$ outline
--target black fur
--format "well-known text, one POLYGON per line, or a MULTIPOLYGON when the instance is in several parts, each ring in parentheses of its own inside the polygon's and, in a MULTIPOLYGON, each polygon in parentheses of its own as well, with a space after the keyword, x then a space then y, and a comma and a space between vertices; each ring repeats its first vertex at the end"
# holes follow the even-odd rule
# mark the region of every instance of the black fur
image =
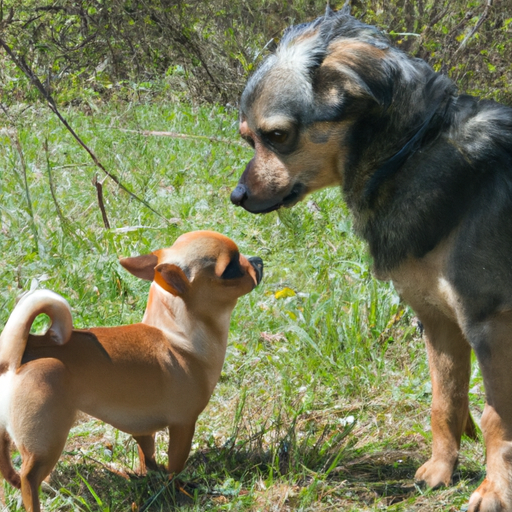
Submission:
POLYGON ((248 112, 266 86, 276 89, 275 99, 268 105, 269 113, 284 113, 296 120, 299 134, 320 122, 335 123, 349 119, 354 121, 342 145, 349 153, 341 181, 345 198, 354 216, 356 231, 367 240, 378 274, 397 268, 407 257, 422 258, 457 228, 459 232, 452 258, 450 281, 467 301, 468 315, 476 322, 501 309, 512 307, 512 108, 456 93, 455 85, 446 77, 436 73, 423 60, 411 58, 393 47, 380 31, 353 18, 347 12, 337 13, 328 10, 325 16, 311 23, 289 28, 280 44, 292 44, 297 37, 319 32, 318 43, 307 76, 303 77, 302 87, 310 84, 313 100, 307 100, 296 91, 296 83, 289 85, 284 82, 270 86, 275 79, 272 73, 277 60, 267 61, 249 81, 241 102, 242 113, 248 112), (357 51, 347 63, 348 71, 322 66, 332 44, 341 39, 352 39, 385 50, 386 58, 377 59, 369 52, 358 57, 357 51), (338 103, 326 100, 333 89, 337 91, 338 103))
POLYGON ((471 366, 469 346, 475 351, 485 383, 487 404, 480 424, 487 444, 488 475, 469 503, 469 510, 512 510, 510 438, 512 415, 509 408, 512 326, 512 108, 458 93, 452 82, 419 59, 413 59, 391 46, 381 32, 352 18, 346 10, 337 14, 328 9, 325 16, 312 23, 288 30, 283 39, 285 46, 266 62, 249 81, 241 101, 242 131, 249 138, 272 116, 286 131, 289 124, 297 127, 294 137, 297 150, 285 153, 267 145, 255 134, 257 155, 246 168, 231 201, 257 214, 294 204, 312 190, 338 182, 355 220, 355 230, 367 241, 378 277, 392 279, 404 298, 411 303, 424 325, 433 380, 432 430, 434 437, 433 458, 419 469, 415 477, 433 487, 447 485, 454 469, 462 431, 474 436, 475 429, 468 411, 467 391, 471 366), (262 164, 258 162, 258 151, 262 151, 262 164))

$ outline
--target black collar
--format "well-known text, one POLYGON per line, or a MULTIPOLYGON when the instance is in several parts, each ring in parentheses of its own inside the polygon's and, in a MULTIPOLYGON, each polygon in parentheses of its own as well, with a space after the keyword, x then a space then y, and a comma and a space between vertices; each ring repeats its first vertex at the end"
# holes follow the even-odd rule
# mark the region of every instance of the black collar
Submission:
POLYGON ((451 94, 451 90, 447 89, 425 120, 416 132, 402 148, 390 158, 383 162, 373 174, 367 184, 364 195, 370 207, 374 205, 378 191, 383 183, 397 172, 404 165, 406 161, 420 146, 426 133, 432 126, 432 121, 437 114, 437 120, 443 120, 450 102, 451 94), (444 102, 444 108, 439 112, 444 102))

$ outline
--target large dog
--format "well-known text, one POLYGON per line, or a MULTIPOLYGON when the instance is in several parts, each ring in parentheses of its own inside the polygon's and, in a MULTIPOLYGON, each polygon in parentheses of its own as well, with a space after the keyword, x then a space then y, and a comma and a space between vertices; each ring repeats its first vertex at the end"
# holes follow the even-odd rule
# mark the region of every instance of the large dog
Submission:
POLYGON ((481 423, 487 451, 487 477, 471 497, 469 511, 512 511, 512 109, 493 102, 457 94, 453 83, 421 60, 410 57, 390 45, 388 39, 375 28, 353 19, 347 6, 335 14, 329 7, 325 15, 310 23, 288 28, 279 45, 249 80, 241 100, 240 133, 256 150, 231 196, 232 202, 254 213, 264 213, 295 204, 309 192, 326 186, 340 185, 354 217, 356 230, 368 243, 378 278, 390 279, 424 324, 433 389, 432 417, 433 455, 416 473, 416 478, 433 487, 449 484, 457 460, 462 432, 474 433, 474 425, 468 412, 468 385, 470 377, 470 352, 474 349, 483 375, 487 402, 481 423))

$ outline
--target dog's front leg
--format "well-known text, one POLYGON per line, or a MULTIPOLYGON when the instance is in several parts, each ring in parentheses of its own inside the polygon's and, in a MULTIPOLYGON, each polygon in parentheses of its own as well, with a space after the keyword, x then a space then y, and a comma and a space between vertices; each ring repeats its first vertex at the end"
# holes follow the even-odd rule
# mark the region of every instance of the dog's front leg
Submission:
POLYGON ((177 474, 182 471, 191 449, 192 441, 195 429, 195 423, 187 425, 169 425, 168 470, 170 474, 177 474))
POLYGON ((484 379, 487 402, 482 416, 481 425, 486 447, 487 476, 471 497, 468 512, 512 512, 512 351, 512 312, 496 314, 492 319, 477 326, 471 332, 471 337, 484 379))
POLYGON ((461 436, 465 429, 473 426, 469 414, 468 393, 470 374, 470 360, 471 348, 457 324, 438 311, 431 310, 422 315, 418 312, 425 328, 426 342, 432 385, 431 425, 433 438, 432 457, 417 470, 415 479, 433 488, 449 484, 458 459, 461 436), (468 418, 471 423, 467 426, 468 418))

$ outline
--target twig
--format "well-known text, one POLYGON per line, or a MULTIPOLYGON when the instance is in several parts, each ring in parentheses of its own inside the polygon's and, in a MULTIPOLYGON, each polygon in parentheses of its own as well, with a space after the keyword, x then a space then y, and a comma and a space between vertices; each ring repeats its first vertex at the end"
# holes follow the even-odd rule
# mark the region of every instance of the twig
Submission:
POLYGON ((421 34, 410 32, 391 32, 388 34, 395 36, 404 36, 421 37, 421 34))
POLYGON ((93 164, 86 162, 86 163, 66 164, 55 166, 54 164, 53 169, 62 169, 71 168, 88 166, 93 164))
POLYGON ((388 322, 385 329, 381 332, 376 342, 383 345, 389 338, 392 334, 392 331, 396 324, 400 321, 403 316, 405 312, 404 306, 400 305, 395 313, 388 322))
POLYGON ((57 211, 58 216, 64 228, 67 224, 67 220, 64 216, 56 197, 53 180, 51 163, 50 162, 48 146, 48 139, 46 138, 43 145, 45 151, 47 166, 47 170, 49 181, 51 195, 55 206, 57 211))
POLYGON ((474 36, 477 31, 487 18, 490 10, 492 6, 492 0, 487 0, 486 6, 483 12, 478 21, 473 28, 469 34, 464 38, 459 47, 454 53, 455 55, 466 46, 467 42, 474 36))
POLYGON ((23 58, 16 56, 4 40, 0 36, 0 44, 4 49, 15 64, 29 79, 47 101, 50 108, 57 116, 71 134, 76 140, 88 153, 96 165, 123 190, 129 194, 133 198, 145 206, 159 217, 168 222, 166 218, 152 207, 144 200, 129 190, 126 186, 122 184, 118 178, 104 167, 91 149, 86 145, 69 124, 59 111, 53 98, 32 70, 26 63, 23 58))
POLYGON ((246 146, 246 144, 241 142, 237 140, 234 140, 212 136, 200 135, 192 135, 179 133, 175 132, 142 130, 143 131, 129 129, 115 128, 107 128, 109 129, 113 129, 124 132, 131 133, 135 133, 146 136, 158 136, 176 138, 185 139, 206 140, 211 142, 215 142, 227 144, 235 144, 241 146, 246 146))
POLYGON ((17 129, 13 127, 9 134, 9 137, 19 156, 20 160, 24 188, 27 205, 27 209, 30 217, 31 218, 30 227, 33 234, 35 244, 34 249, 37 254, 39 251, 39 240, 38 235, 30 193, 30 190, 28 184, 27 171, 27 167, 17 129))
POLYGON ((106 229, 110 229, 110 224, 106 212, 104 204, 103 195, 103 181, 98 181, 96 174, 91 182, 95 187, 97 192, 98 202, 101 212, 104 225, 106 229))
POLYGON ((429 27, 427 28, 431 28, 436 24, 443 18, 445 17, 448 12, 450 8, 450 3, 448 3, 447 7, 443 10, 441 10, 429 23, 429 27))
POLYGON ((2 30, 13 21, 14 10, 12 6, 11 5, 8 15, 4 19, 0 20, 0 30, 2 30))

